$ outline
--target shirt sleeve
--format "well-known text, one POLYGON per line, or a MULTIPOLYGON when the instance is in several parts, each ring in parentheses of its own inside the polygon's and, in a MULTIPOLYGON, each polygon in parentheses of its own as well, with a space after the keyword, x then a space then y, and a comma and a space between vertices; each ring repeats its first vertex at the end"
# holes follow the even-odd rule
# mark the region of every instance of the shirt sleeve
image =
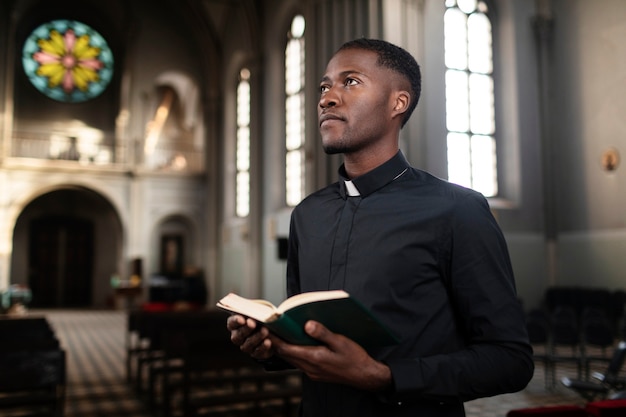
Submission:
POLYGON ((463 336, 465 347, 455 352, 439 354, 427 357, 405 358, 394 358, 386 361, 392 372, 394 386, 387 396, 388 401, 404 402, 413 399, 431 399, 439 401, 467 401, 477 398, 518 391, 524 388, 532 377, 534 369, 531 346, 528 341, 522 307, 517 297, 511 264, 506 243, 484 197, 478 194, 470 194, 461 200, 450 221, 450 238, 442 258, 442 278, 455 314, 457 329, 463 336))

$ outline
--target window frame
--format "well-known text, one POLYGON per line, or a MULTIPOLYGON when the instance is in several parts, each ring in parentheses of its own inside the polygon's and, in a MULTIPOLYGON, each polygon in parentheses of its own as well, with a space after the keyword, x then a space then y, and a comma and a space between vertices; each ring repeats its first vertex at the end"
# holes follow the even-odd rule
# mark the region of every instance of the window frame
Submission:
POLYGON ((250 180, 251 156, 251 109, 252 98, 251 71, 246 67, 242 67, 239 72, 236 90, 235 121, 236 128, 235 137, 235 151, 234 155, 235 173, 234 183, 235 187, 234 204, 234 210, 236 218, 246 218, 250 215, 251 203, 251 184, 250 180), (240 119, 241 105, 242 105, 240 91, 244 83, 248 85, 247 104, 247 108, 242 110, 247 110, 247 121, 240 119), (243 155, 242 140, 245 140, 247 156, 243 155), (245 177, 246 190, 241 189, 243 184, 239 181, 245 177), (240 137, 247 129, 247 138, 240 137), (241 201, 243 194, 247 196, 246 202, 241 201), (245 161, 241 160, 245 157, 245 161))
MULTIPOLYGON (((445 128, 447 149, 446 169, 450 182, 457 182, 465 186, 476 187, 475 176, 471 171, 472 162, 468 163, 469 172, 468 177, 462 181, 457 181, 450 177, 450 135, 467 135, 468 145, 474 136, 478 139, 490 136, 492 143, 491 156, 493 160, 493 170, 488 173, 494 177, 491 185, 493 192, 484 193, 488 199, 499 199, 502 195, 501 166, 503 161, 501 154, 503 147, 501 137, 502 131, 498 127, 502 124, 499 122, 501 110, 498 105, 498 81, 499 66, 498 61, 497 20, 495 16, 493 3, 487 0, 476 0, 477 6, 476 10, 488 19, 490 27, 491 48, 490 53, 491 58, 490 62, 491 72, 484 72, 472 71, 469 62, 469 51, 466 47, 467 57, 465 68, 459 69, 448 65, 444 59, 444 63, 447 79, 449 72, 459 71, 467 75, 469 81, 471 74, 487 75, 491 84, 491 109, 492 113, 490 123, 494 124, 492 131, 487 134, 473 131, 471 124, 471 115, 469 111, 470 101, 470 90, 468 82, 468 99, 467 103, 468 109, 467 130, 451 130, 448 121, 448 107, 450 102, 446 94, 445 102, 446 116, 445 128), (486 6, 486 10, 479 9, 481 3, 486 6)), ((460 9, 457 0, 447 0, 445 7, 443 19, 449 10, 455 7, 468 18, 475 12, 468 13, 460 9)), ((471 159, 471 150, 468 150, 467 156, 471 159)), ((449 83, 445 81, 446 91, 449 83)), ((444 39, 444 55, 446 54, 444 39)))
POLYGON ((287 37, 287 41, 284 49, 285 93, 285 141, 284 145, 285 155, 285 180, 284 184, 285 196, 285 203, 287 207, 294 207, 304 198, 306 189, 305 185, 306 174, 305 170, 306 129, 306 45, 305 35, 306 21, 303 15, 297 13, 292 17, 287 37), (292 90, 289 84, 295 80, 290 79, 288 54, 295 44, 294 42, 298 42, 300 55, 299 64, 299 80, 297 88, 292 90), (293 134, 292 124, 294 115, 289 103, 298 102, 299 108, 295 110, 296 116, 299 112, 299 120, 295 126, 299 132, 299 137, 293 134), (299 171, 297 176, 293 176, 295 170, 299 171), (298 23, 303 25, 297 28, 298 23))

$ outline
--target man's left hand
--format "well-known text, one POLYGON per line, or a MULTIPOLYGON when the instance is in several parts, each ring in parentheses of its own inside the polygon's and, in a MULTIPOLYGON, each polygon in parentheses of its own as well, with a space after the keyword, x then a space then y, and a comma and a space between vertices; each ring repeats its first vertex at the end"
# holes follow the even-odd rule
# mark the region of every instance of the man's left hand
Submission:
POLYGON ((344 336, 332 332, 320 323, 315 321, 308 321, 305 325, 306 334, 322 342, 322 346, 307 346, 293 345, 277 338, 272 338, 272 344, 276 353, 281 357, 308 375, 312 380, 326 382, 346 384, 363 390, 379 392, 388 389, 392 382, 391 371, 387 366, 371 357, 361 346, 344 336))

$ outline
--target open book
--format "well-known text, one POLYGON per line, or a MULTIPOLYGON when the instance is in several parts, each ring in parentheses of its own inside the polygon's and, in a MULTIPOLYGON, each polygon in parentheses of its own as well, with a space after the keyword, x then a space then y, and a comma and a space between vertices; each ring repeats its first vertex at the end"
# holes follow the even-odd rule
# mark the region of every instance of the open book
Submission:
POLYGON ((316 345, 321 343, 308 336, 304 330, 304 324, 309 320, 315 320, 326 326, 330 331, 344 335, 364 347, 391 345, 399 342, 396 338, 369 310, 343 290, 332 290, 301 293, 291 297, 276 306, 265 300, 250 299, 231 293, 222 298, 217 304, 219 308, 249 317, 263 323, 269 330, 290 343, 304 345, 316 345))

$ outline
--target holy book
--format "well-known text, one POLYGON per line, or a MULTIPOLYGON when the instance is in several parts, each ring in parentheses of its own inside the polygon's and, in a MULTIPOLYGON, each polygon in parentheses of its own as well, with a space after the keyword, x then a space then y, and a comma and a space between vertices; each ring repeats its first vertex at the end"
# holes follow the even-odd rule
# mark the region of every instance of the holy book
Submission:
POLYGON ((383 346, 397 344, 398 340, 384 324, 380 322, 370 310, 353 297, 343 290, 322 291, 306 292, 292 296, 276 306, 267 300, 251 299, 231 293, 222 298, 217 304, 219 308, 251 318, 265 325, 269 330, 289 343, 303 345, 318 345, 322 343, 307 335, 303 328, 308 319, 320 322, 332 332, 342 334, 364 347, 383 346))

